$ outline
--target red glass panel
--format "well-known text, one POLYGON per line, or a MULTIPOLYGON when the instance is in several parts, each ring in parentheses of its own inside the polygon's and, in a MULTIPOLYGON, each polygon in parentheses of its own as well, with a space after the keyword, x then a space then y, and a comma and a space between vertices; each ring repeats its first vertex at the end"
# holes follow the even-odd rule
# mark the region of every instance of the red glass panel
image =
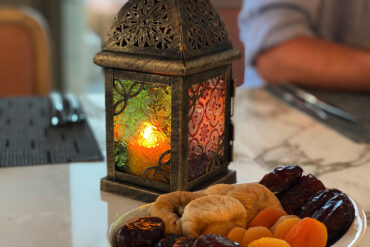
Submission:
POLYGON ((195 84, 189 89, 189 111, 188 115, 189 119, 188 126, 188 162, 189 182, 217 168, 222 164, 224 155, 224 142, 225 112, 226 88, 225 76, 219 76, 203 82, 195 84))

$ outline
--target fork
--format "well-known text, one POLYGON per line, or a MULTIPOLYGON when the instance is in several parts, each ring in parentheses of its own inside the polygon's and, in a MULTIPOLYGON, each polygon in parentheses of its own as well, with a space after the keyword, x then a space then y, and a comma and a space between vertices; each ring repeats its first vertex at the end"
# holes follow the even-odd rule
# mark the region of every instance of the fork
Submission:
POLYGON ((51 106, 51 115, 50 122, 51 126, 55 127, 58 126, 63 125, 65 124, 67 119, 62 95, 60 93, 56 92, 51 92, 49 95, 49 99, 51 106))

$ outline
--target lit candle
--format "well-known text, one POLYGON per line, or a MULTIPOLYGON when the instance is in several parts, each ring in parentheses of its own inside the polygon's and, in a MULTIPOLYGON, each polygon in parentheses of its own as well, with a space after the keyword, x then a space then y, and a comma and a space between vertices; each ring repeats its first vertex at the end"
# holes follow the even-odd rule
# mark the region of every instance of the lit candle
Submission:
MULTIPOLYGON (((142 176, 145 170, 150 167, 154 167, 158 166, 159 159, 161 155, 165 152, 170 149, 170 145, 166 142, 164 134, 159 131, 155 126, 148 122, 144 122, 139 128, 138 134, 137 138, 130 138, 127 147, 129 160, 128 161, 128 166, 132 174, 138 176, 142 176)), ((154 179, 159 181, 159 176, 155 176, 154 179)), ((152 171, 145 175, 152 176, 152 171)))
POLYGON ((148 148, 153 148, 159 145, 159 142, 163 142, 164 140, 164 138, 162 134, 158 131, 157 132, 157 128, 148 122, 146 122, 142 124, 138 139, 139 145, 148 148))

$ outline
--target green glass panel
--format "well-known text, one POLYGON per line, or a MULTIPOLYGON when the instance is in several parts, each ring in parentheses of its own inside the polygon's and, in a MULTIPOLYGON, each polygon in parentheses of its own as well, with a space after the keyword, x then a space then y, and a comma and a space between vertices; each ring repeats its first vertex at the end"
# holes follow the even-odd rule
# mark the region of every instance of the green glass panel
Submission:
POLYGON ((169 169, 171 141, 171 87, 166 85, 162 85, 151 83, 138 82, 129 80, 115 80, 113 87, 114 127, 115 161, 116 169, 134 175, 165 182, 169 182, 169 169))

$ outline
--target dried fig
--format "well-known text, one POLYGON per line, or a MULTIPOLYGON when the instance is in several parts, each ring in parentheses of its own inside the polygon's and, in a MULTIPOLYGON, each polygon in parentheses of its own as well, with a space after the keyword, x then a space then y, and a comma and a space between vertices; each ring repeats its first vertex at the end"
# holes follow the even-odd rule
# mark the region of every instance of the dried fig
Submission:
POLYGON ((237 226, 246 227, 246 211, 241 202, 234 198, 228 196, 216 195, 210 195, 206 196, 200 197, 190 202, 185 208, 181 221, 183 234, 188 237, 196 237, 204 232, 209 233, 216 233, 211 231, 216 229, 217 233, 222 232, 228 233, 233 227, 237 226))
POLYGON ((190 202, 195 199, 199 197, 203 196, 203 194, 199 192, 175 191, 177 192, 173 192, 166 194, 160 195, 156 200, 151 208, 149 213, 152 216, 161 218, 165 223, 165 234, 177 234, 182 235, 181 222, 181 218, 183 214, 185 206, 190 202))

